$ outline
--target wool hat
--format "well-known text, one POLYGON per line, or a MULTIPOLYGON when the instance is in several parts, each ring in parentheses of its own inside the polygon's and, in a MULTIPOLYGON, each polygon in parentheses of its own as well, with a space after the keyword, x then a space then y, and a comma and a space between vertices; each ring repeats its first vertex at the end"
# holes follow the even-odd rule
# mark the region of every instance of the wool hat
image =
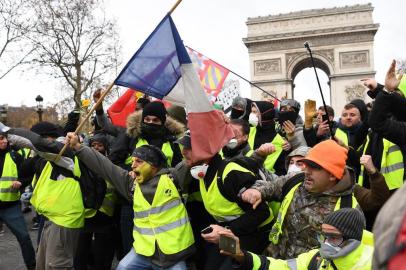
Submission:
POLYGON ((91 137, 89 139, 89 145, 91 146, 93 142, 98 142, 102 144, 106 148, 108 148, 108 141, 106 135, 102 133, 96 133, 91 137))
POLYGON ((186 126, 187 124, 187 115, 184 107, 179 106, 175 105, 171 105, 167 110, 167 113, 173 118, 186 126))
POLYGON ((31 131, 36 133, 40 135, 40 136, 47 137, 57 138, 64 135, 63 134, 62 128, 52 123, 45 121, 43 121, 36 124, 31 127, 31 131))
POLYGON ((140 97, 139 99, 138 97, 136 104, 136 108, 140 108, 143 109, 146 105, 150 103, 150 100, 146 98, 140 97))
POLYGON ((319 143, 313 147, 302 161, 310 166, 315 167, 320 166, 320 167, 334 175, 337 179, 341 179, 343 177, 346 163, 348 150, 332 140, 326 140, 319 143))
POLYGON ((364 101, 365 100, 359 99, 353 99, 349 104, 356 106, 360 113, 361 119, 362 121, 366 121, 367 120, 368 112, 367 107, 364 101))
POLYGON ((329 214, 325 219, 323 223, 333 226, 339 230, 342 234, 344 239, 353 239, 361 241, 363 233, 363 229, 365 228, 365 218, 363 214, 359 210, 352 208, 343 208, 329 214))
POLYGON ((167 112, 165 107, 162 102, 156 101, 154 101, 149 103, 143 108, 142 115, 142 119, 143 121, 145 117, 149 115, 151 116, 155 116, 159 118, 163 124, 165 123, 166 119, 167 112))
POLYGON ((153 145, 142 145, 134 150, 132 154, 133 157, 137 157, 142 160, 150 164, 155 167, 160 168, 167 167, 167 159, 163 152, 157 147, 153 145))

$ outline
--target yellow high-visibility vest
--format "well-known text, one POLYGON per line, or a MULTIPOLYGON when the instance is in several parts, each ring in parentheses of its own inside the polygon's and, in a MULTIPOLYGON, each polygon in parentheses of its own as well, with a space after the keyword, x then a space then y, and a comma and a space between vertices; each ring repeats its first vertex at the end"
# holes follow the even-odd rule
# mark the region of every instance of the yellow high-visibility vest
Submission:
MULTIPOLYGON (((274 167, 274 166, 276 162, 283 150, 284 139, 278 133, 274 138, 271 143, 275 146, 275 150, 272 154, 268 155, 264 162, 264 167, 268 170, 274 173, 275 172, 274 167)), ((248 141, 248 143, 253 151, 254 149, 254 145, 257 129, 256 127, 252 127, 251 126, 248 141)))
MULTIPOLYGON (((403 185, 404 171, 404 164, 403 155, 399 147, 395 144, 386 139, 383 139, 383 148, 381 162, 381 167, 380 171, 384 177, 389 190, 398 189, 403 185)), ((364 182, 363 175, 365 167, 362 164, 361 167, 360 174, 358 178, 358 185, 363 186, 364 182)), ((368 135, 364 148, 363 153, 364 155, 370 142, 368 135)))
MULTIPOLYGON (((213 216, 218 222, 229 222, 234 220, 238 218, 246 212, 238 206, 237 202, 232 202, 225 198, 221 193, 218 187, 217 180, 218 175, 216 174, 208 189, 206 189, 205 185, 203 177, 199 179, 199 186, 202 199, 205 207, 209 214, 213 216)), ((236 171, 245 172, 254 175, 254 173, 234 162, 229 162, 224 169, 221 179, 223 181, 231 171, 235 170, 236 171)), ((263 226, 269 223, 273 220, 273 213, 270 208, 270 216, 259 226, 263 226)))
POLYGON ((190 247, 194 242, 193 233, 187 212, 180 195, 175 185, 170 177, 166 174, 160 176, 157 188, 151 205, 147 200, 146 200, 138 183, 135 184, 133 209, 134 211, 133 246, 136 253, 146 256, 150 256, 154 255, 156 244, 163 253, 168 255, 178 253, 190 247))
MULTIPOLYGON (((291 202, 292 202, 295 192, 299 186, 303 184, 304 183, 298 183, 289 191, 283 200, 281 204, 277 218, 271 230, 269 237, 273 244, 278 244, 280 235, 282 234, 282 228, 284 220, 291 202)), ((355 208, 358 204, 354 196, 352 194, 352 207, 355 208)), ((334 211, 339 209, 340 208, 341 200, 341 196, 338 200, 334 209, 334 211)))
MULTIPOLYGON (((60 175, 55 179, 51 179, 53 168, 52 164, 48 161, 44 167, 35 185, 32 197, 30 203, 36 208, 37 212, 47 217, 51 221, 60 226, 70 228, 80 228, 84 226, 85 209, 83 203, 82 195, 79 182, 72 177, 67 177, 60 175)), ((75 156, 73 174, 78 178, 81 174, 78 159, 75 156)))
POLYGON ((13 160, 9 152, 8 151, 5 155, 5 156, 2 173, 0 179, 0 201, 8 202, 17 201, 18 201, 20 197, 20 193, 19 189, 16 189, 12 188, 12 182, 14 181, 18 181, 18 173, 17 166, 13 160))

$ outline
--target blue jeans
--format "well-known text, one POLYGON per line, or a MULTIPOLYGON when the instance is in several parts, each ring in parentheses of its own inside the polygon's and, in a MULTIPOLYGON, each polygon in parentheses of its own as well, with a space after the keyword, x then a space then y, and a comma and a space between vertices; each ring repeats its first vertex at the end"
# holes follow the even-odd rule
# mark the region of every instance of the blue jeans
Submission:
POLYGON ((12 206, 0 210, 0 221, 4 222, 17 239, 21 248, 23 258, 27 268, 34 266, 36 261, 35 258, 35 252, 31 241, 23 215, 21 211, 21 205, 22 204, 18 203, 12 206))
POLYGON ((142 255, 136 254, 134 249, 131 249, 129 253, 120 261, 118 266, 115 270, 185 270, 187 269, 185 261, 181 261, 174 265, 168 268, 163 268, 156 266, 152 264, 149 258, 142 255))

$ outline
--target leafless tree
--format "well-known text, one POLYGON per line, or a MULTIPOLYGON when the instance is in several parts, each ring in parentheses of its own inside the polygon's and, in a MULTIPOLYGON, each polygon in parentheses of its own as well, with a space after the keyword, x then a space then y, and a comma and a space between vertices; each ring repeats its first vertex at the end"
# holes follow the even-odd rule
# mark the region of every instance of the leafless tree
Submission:
POLYGON ((115 67, 120 66, 120 53, 121 49, 117 35, 115 21, 106 18, 102 0, 31 0, 35 21, 35 25, 30 33, 30 39, 35 45, 37 49, 34 58, 34 63, 39 64, 42 70, 58 78, 63 78, 67 88, 73 90, 73 98, 76 109, 80 108, 82 95, 89 96, 91 91, 106 84, 114 78, 115 67))
POLYGON ((17 67, 22 64, 26 63, 27 59, 34 50, 31 44, 27 43, 26 37, 28 32, 28 27, 31 23, 28 15, 29 13, 27 3, 23 0, 1 0, 0 3, 0 79, 4 78, 4 77, 17 67))

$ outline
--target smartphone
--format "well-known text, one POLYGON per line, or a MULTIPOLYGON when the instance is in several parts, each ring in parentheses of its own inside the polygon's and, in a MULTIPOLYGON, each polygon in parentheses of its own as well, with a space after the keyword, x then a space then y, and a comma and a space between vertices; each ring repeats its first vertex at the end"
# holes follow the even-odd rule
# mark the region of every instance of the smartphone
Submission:
POLYGON ((322 122, 328 121, 329 120, 327 115, 325 114, 323 114, 322 117, 322 122))
POLYGON ((219 246, 220 250, 223 250, 232 254, 236 254, 237 252, 237 244, 236 239, 229 237, 225 235, 220 235, 219 242, 219 246))
POLYGON ((202 230, 201 229, 201 234, 208 234, 212 232, 213 230, 214 229, 210 226, 207 227, 202 230))
POLYGON ((282 126, 284 122, 288 120, 292 122, 292 124, 296 124, 297 114, 293 113, 288 112, 290 113, 279 113, 278 117, 278 121, 281 126, 282 126))

